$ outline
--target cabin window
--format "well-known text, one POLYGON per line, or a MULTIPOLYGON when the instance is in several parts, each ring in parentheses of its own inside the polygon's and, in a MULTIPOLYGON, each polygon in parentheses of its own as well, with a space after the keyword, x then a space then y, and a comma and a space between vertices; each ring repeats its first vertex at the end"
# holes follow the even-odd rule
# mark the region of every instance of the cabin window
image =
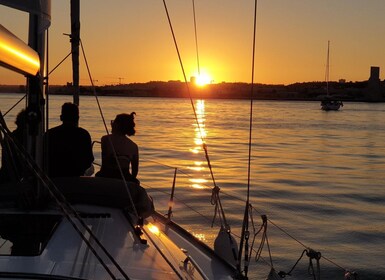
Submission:
POLYGON ((0 214, 0 255, 25 256, 35 256, 41 254, 57 226, 63 218, 59 215, 35 214, 0 214))

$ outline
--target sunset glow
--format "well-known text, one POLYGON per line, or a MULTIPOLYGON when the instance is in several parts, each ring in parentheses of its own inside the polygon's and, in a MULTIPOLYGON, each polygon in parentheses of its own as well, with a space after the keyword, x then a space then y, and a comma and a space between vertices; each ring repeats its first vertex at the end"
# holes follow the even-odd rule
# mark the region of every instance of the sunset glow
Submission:
MULTIPOLYGON (((274 84, 285 84, 324 80, 325 60, 325 44, 329 39, 333 42, 331 62, 333 80, 344 79, 348 81, 363 81, 368 79, 371 64, 385 70, 385 62, 383 52, 384 38, 375 35, 385 28, 383 13, 385 1, 373 1, 343 0, 341 1, 300 1, 294 4, 290 1, 269 1, 258 8, 258 23, 255 52, 255 81, 259 83, 274 84), (309 17, 309 11, 318 11, 317 16, 309 17), (355 16, 358 10, 363 12, 359 18, 355 16), (308 34, 320 34, 317 36, 308 36, 308 34)), ((176 51, 170 36, 170 29, 166 22, 162 5, 152 5, 146 1, 138 1, 134 3, 118 0, 111 4, 101 0, 81 1, 81 38, 90 64, 93 77, 100 86, 120 83, 142 83, 153 81, 184 80, 183 75, 176 57, 176 51), (97 37, 101 34, 107 35, 103 41, 97 37)), ((235 1, 212 0, 196 5, 200 71, 197 70, 197 48, 194 36, 194 28, 191 5, 177 1, 169 1, 170 8, 183 63, 189 78, 194 75, 198 89, 212 83, 231 82, 251 82, 253 19, 253 1, 240 5, 235 1)), ((66 1, 54 1, 52 5, 52 20, 49 39, 49 69, 53 69, 72 49, 67 36, 63 36, 63 32, 70 33, 70 3, 66 1)), ((28 13, 5 7, 0 5, 1 24, 22 40, 28 42, 28 13)), ((73 80, 70 59, 58 67, 50 77, 50 85, 65 85, 73 80)), ((23 84, 25 80, 24 76, 0 67, 0 84, 23 84)), ((87 70, 81 57, 80 77, 82 84, 89 84, 87 70)))
POLYGON ((206 86, 206 85, 211 83, 212 79, 211 78, 208 74, 204 73, 202 73, 196 77, 195 84, 200 87, 202 87, 206 86))

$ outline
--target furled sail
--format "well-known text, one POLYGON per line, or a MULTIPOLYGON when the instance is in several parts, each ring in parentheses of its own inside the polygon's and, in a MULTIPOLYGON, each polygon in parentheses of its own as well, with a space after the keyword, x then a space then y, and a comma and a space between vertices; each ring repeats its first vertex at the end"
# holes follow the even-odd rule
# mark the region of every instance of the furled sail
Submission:
POLYGON ((35 76, 38 72, 40 68, 40 60, 37 52, 35 51, 20 39, 13 34, 0 24, 0 65, 4 66, 10 69, 23 74, 27 74, 35 76))
POLYGON ((50 26, 51 20, 51 0, 0 0, 0 4, 12 8, 29 13, 31 15, 35 16, 36 27, 35 31, 38 37, 30 38, 29 45, 25 43, 0 24, 0 65, 23 74, 35 76, 41 71, 43 56, 39 57, 38 53, 43 51, 41 49, 44 45, 40 40, 38 45, 36 38, 44 38, 43 32, 50 26))

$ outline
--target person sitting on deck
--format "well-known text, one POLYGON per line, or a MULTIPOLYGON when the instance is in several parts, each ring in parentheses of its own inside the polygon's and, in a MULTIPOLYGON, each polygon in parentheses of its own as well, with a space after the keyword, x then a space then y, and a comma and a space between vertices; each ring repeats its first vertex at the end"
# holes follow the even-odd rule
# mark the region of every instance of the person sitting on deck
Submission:
POLYGON ((126 136, 131 136, 135 135, 135 124, 134 119, 135 111, 130 114, 118 114, 113 122, 111 120, 112 133, 104 136, 101 139, 102 165, 100 171, 95 175, 101 177, 118 178, 122 178, 121 170, 124 177, 127 181, 138 183, 137 177, 139 164, 139 154, 138 145, 126 136))
MULTIPOLYGON (((14 179, 14 177, 21 177, 24 170, 24 166, 21 161, 21 159, 17 157, 18 151, 8 138, 4 138, 2 145, 2 162, 0 172, 0 183, 6 182, 10 180, 14 179)), ((27 114, 25 109, 23 109, 17 115, 15 123, 17 127, 13 132, 12 130, 11 136, 16 145, 25 146, 25 142, 27 130, 26 121, 27 123, 27 114)))
POLYGON ((79 109, 77 105, 69 102, 63 104, 60 118, 62 122, 62 124, 47 131, 44 137, 44 141, 47 149, 48 155, 47 157, 48 161, 46 165, 49 177, 60 177, 83 176, 88 168, 92 168, 94 159, 90 134, 85 129, 78 127, 79 115, 79 109))

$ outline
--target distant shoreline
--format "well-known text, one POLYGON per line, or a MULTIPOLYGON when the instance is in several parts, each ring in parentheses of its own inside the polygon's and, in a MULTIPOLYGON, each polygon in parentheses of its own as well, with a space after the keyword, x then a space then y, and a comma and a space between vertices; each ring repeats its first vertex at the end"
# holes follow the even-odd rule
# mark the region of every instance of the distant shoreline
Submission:
MULTIPOLYGON (((186 83, 179 81, 171 81, 165 82, 155 81, 153 82, 98 86, 95 87, 96 95, 101 96, 144 97, 190 98, 213 99, 250 99, 252 89, 251 84, 245 83, 229 83, 209 84, 203 87, 198 87, 193 84, 189 83, 187 88, 186 83)), ((273 85, 259 84, 253 85, 253 99, 258 100, 275 100, 298 101, 320 101, 326 97, 326 82, 309 82, 307 83, 297 83, 289 85, 273 85)), ((329 86, 330 98, 345 101, 372 102, 385 102, 385 86, 384 82, 379 82, 378 87, 374 87, 367 81, 362 82, 350 82, 346 83, 336 82, 329 82, 329 86)), ((51 95, 72 95, 74 88, 71 84, 66 85, 50 85, 49 90, 51 95)), ((0 85, 0 93, 26 93, 25 85, 0 85)), ((79 95, 88 95, 92 94, 94 90, 91 86, 79 86, 79 95)))

